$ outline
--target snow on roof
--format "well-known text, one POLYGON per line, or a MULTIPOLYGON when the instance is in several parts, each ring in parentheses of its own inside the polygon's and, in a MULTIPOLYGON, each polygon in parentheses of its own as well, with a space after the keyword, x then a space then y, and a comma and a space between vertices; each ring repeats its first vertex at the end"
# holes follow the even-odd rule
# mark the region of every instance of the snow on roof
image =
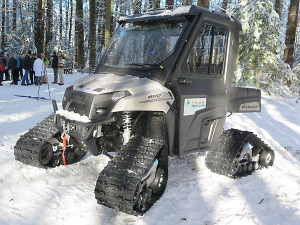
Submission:
POLYGON ((179 7, 173 10, 167 10, 159 14, 160 16, 164 16, 169 15, 167 16, 172 16, 184 14, 190 13, 189 12, 191 8, 191 6, 187 6, 185 7, 179 7))

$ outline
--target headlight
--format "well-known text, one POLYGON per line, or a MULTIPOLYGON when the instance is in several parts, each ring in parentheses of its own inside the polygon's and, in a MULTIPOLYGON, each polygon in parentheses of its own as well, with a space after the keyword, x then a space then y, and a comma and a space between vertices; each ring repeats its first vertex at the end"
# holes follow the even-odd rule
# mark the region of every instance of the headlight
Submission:
POLYGON ((126 92, 124 91, 119 91, 121 92, 117 92, 112 95, 112 101, 116 102, 117 101, 120 99, 125 97, 126 96, 126 92))
POLYGON ((96 113, 99 114, 104 114, 105 113, 107 109, 105 108, 98 108, 100 109, 96 109, 96 113))

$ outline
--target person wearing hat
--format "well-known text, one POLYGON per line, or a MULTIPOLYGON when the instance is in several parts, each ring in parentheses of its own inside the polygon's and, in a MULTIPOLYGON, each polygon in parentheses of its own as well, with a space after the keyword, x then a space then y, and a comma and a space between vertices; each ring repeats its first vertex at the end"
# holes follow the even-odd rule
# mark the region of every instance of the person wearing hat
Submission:
POLYGON ((3 55, 0 55, 0 86, 3 86, 2 82, 3 80, 3 74, 5 69, 5 65, 3 59, 3 55))
POLYGON ((16 59, 14 57, 12 53, 9 53, 9 57, 10 59, 8 63, 8 68, 11 69, 11 73, 12 73, 13 80, 11 84, 14 85, 18 85, 18 78, 19 74, 18 69, 18 63, 16 59))
POLYGON ((52 66, 54 74, 54 82, 51 83, 56 84, 59 82, 57 82, 58 80, 58 56, 57 56, 55 51, 53 51, 52 56, 53 60, 52 58, 52 66))
POLYGON ((22 80, 21 85, 30 85, 28 77, 30 73, 32 66, 32 62, 30 56, 31 56, 31 52, 30 49, 27 53, 27 54, 23 59, 23 68, 25 71, 25 73, 22 80))

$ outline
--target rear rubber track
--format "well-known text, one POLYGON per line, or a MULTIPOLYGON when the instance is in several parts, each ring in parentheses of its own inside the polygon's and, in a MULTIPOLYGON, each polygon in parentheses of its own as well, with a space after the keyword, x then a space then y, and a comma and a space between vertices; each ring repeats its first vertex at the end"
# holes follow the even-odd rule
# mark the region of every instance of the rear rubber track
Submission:
MULTIPOLYGON (((261 140, 261 139, 251 132, 246 131, 242 131, 235 129, 231 129, 223 132, 223 133, 219 140, 218 148, 214 151, 209 154, 206 159, 206 165, 212 172, 223 175, 233 178, 237 178, 249 175, 252 173, 241 174, 237 174, 233 167, 233 163, 236 157, 240 154, 245 143, 248 143, 253 146, 253 149, 259 149, 258 154, 265 150, 266 151, 273 151, 268 145, 261 140)), ((259 164, 258 167, 260 168, 263 166, 259 164)))
POLYGON ((141 212, 135 209, 135 203, 134 199, 136 195, 137 188, 143 176, 153 163, 155 158, 163 145, 163 142, 156 140, 138 137, 134 137, 127 143, 107 165, 100 174, 95 187, 95 196, 98 202, 98 203, 125 213, 135 215, 141 215, 145 212, 161 197, 162 193, 152 196, 146 209, 141 212))

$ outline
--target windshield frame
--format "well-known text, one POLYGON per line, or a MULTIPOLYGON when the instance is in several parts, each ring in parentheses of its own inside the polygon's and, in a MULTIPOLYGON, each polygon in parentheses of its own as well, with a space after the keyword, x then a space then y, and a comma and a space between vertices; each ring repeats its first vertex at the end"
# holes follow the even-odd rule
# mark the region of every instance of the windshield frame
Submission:
POLYGON ((167 18, 161 18, 150 20, 141 21, 141 20, 134 21, 134 20, 120 22, 119 25, 111 38, 111 40, 101 60, 101 66, 104 66, 110 68, 127 69, 134 68, 132 69, 147 70, 153 68, 151 67, 159 66, 165 60, 172 55, 177 48, 188 26, 188 20, 189 19, 184 16, 177 16, 179 17, 167 18), (130 23, 132 24, 136 23, 138 24, 163 23, 167 24, 174 23, 179 23, 182 22, 183 26, 181 31, 175 44, 170 52, 162 57, 157 62, 153 63, 146 63, 143 65, 137 65, 140 63, 134 63, 125 65, 125 64, 120 66, 116 65, 106 64, 105 63, 107 59, 109 51, 108 50, 112 47, 113 41, 119 33, 120 28, 126 24, 126 23, 130 23))

